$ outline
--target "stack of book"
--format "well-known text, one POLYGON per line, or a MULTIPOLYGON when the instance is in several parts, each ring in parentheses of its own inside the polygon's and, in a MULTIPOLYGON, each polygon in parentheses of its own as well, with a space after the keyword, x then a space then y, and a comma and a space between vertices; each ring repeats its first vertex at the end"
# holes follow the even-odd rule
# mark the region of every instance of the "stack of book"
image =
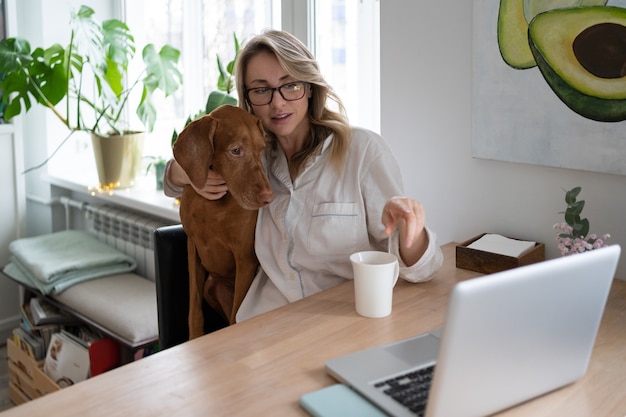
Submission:
POLYGON ((37 361, 41 360, 45 357, 52 335, 60 330, 65 326, 77 325, 78 323, 76 319, 61 312, 49 303, 42 299, 32 298, 29 303, 22 305, 20 313, 21 317, 20 327, 13 329, 13 340, 20 348, 28 353, 31 357, 37 361))
POLYGON ((115 341, 102 335, 83 325, 74 317, 61 311, 43 298, 35 297, 21 307, 21 322, 19 327, 13 330, 13 340, 18 347, 25 352, 37 362, 43 361, 43 371, 56 383, 61 387, 68 386, 111 369, 119 365, 120 361, 120 354, 119 347, 115 341))

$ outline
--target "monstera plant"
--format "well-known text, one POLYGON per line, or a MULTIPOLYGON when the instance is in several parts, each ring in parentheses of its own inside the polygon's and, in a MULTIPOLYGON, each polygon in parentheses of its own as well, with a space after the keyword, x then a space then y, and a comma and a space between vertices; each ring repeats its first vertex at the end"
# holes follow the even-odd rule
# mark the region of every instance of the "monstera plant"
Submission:
POLYGON ((69 130, 71 134, 78 131, 91 132, 101 185, 106 188, 130 186, 141 165, 141 154, 143 146, 143 132, 152 132, 158 113, 153 102, 154 92, 161 91, 167 98, 180 87, 183 78, 178 65, 180 51, 166 44, 158 51, 152 43, 142 49, 143 69, 136 79, 131 78, 128 70, 136 51, 135 40, 128 26, 120 20, 112 19, 99 22, 95 20, 93 9, 82 5, 77 12, 72 12, 70 19, 71 36, 66 46, 55 44, 45 49, 41 47, 33 48, 27 40, 17 37, 4 39, 0 43, 0 72, 5 76, 0 85, 3 92, 2 101, 6 106, 4 116, 6 120, 27 112, 36 104, 47 107, 69 130), (144 127, 132 129, 128 119, 133 109, 144 127), (116 148, 122 156, 114 156, 112 161, 98 161, 113 153, 116 148), (109 174, 102 173, 111 167, 109 174), (129 152, 134 154, 129 162, 129 152))

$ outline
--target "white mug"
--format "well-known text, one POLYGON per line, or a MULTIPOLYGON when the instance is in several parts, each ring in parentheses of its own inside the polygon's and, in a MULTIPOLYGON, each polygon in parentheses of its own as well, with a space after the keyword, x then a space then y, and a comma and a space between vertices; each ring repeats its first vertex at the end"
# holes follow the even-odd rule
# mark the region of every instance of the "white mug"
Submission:
POLYGON ((375 251, 364 251, 355 253, 350 256, 350 260, 352 264, 354 276, 355 299, 356 311, 358 314, 365 317, 376 318, 386 317, 391 313, 393 289, 398 280, 399 272, 399 264, 396 256, 387 252, 375 251))

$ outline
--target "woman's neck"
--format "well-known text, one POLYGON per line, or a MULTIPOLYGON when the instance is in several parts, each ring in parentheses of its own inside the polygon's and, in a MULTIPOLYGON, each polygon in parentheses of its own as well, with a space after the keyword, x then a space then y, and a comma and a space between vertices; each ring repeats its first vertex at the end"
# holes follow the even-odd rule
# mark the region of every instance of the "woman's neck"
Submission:
POLYGON ((306 122, 302 123, 294 130, 290 134, 281 136, 276 136, 276 140, 282 149, 288 161, 290 161, 293 156, 304 149, 307 144, 311 139, 310 123, 306 122))

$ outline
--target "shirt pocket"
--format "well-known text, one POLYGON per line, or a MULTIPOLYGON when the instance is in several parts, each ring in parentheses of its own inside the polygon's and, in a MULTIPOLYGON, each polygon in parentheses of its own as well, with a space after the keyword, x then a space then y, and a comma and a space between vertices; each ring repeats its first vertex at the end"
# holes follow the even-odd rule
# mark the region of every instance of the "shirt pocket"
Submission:
POLYGON ((314 206, 312 214, 308 236, 308 246, 310 254, 319 255, 329 255, 348 254, 353 253, 356 249, 358 244, 359 228, 359 218, 358 205, 354 203, 322 203, 314 206))

